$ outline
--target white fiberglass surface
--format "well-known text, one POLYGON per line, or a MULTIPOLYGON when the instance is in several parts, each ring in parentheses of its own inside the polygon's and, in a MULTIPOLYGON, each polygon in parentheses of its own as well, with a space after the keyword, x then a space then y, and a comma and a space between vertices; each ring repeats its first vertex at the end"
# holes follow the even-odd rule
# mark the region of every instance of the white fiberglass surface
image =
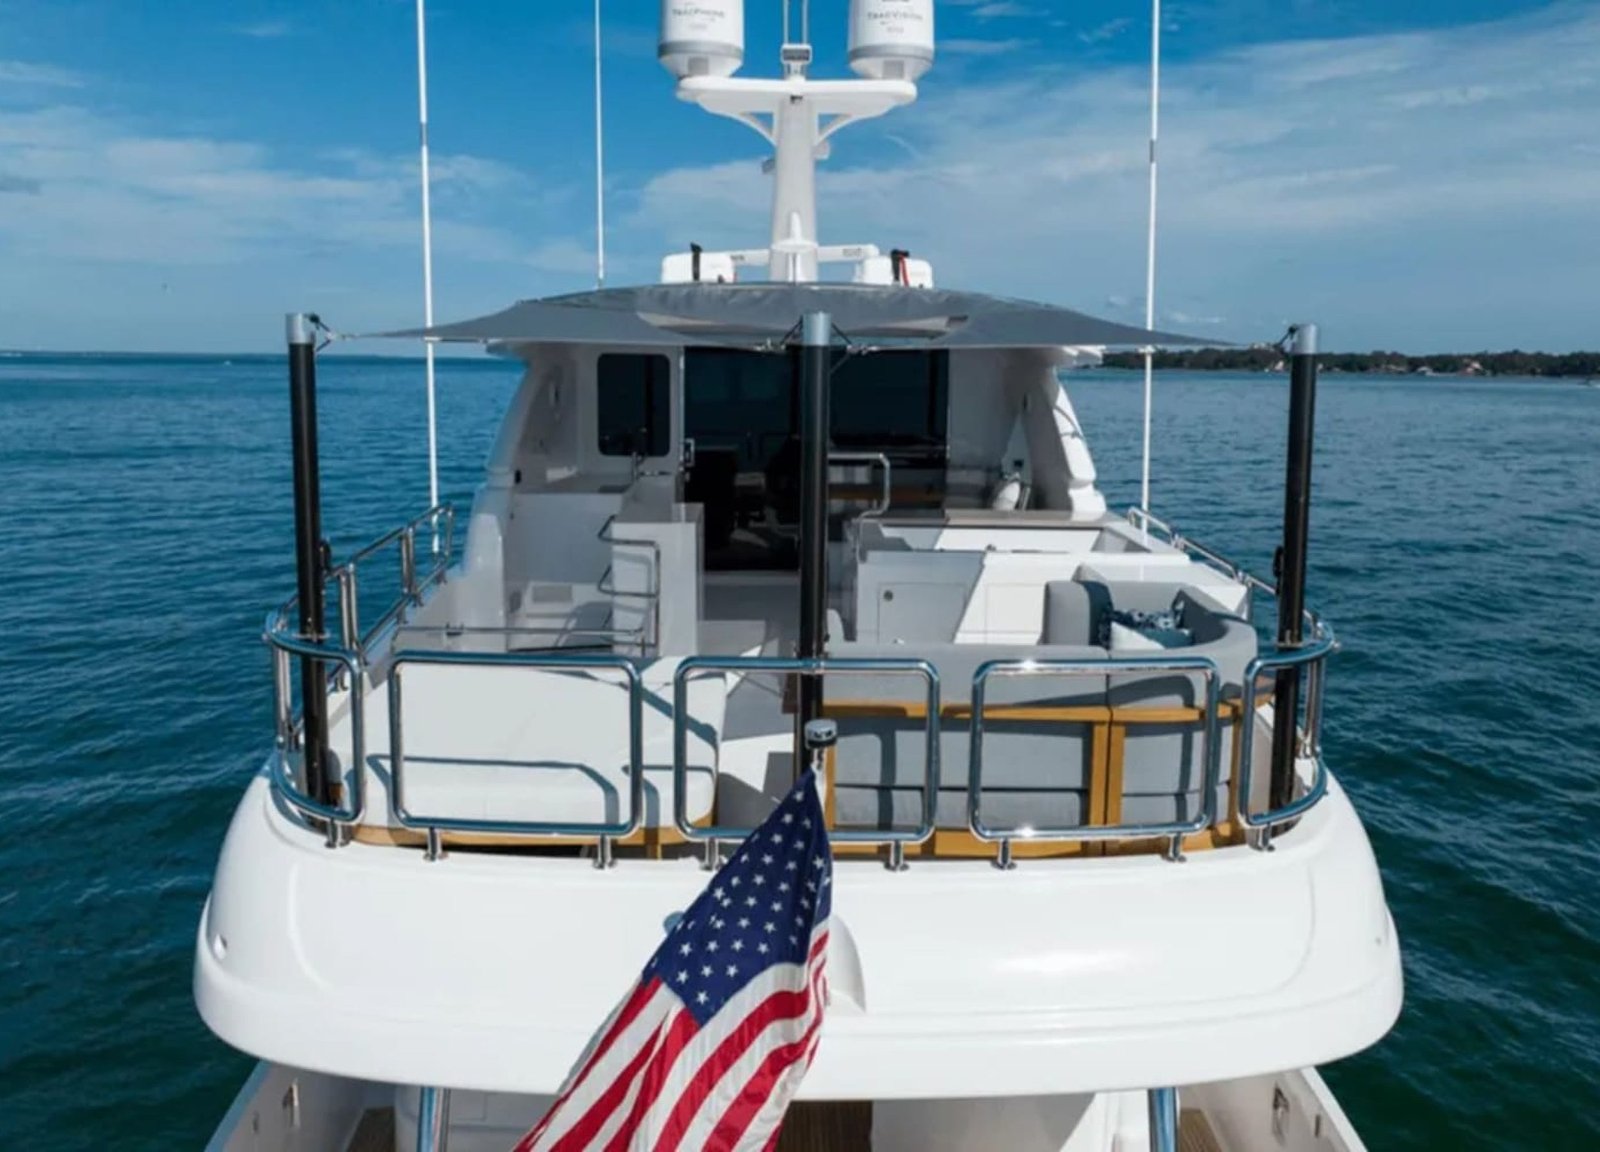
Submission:
MULTIPOLYGON (((1369 846, 1338 787, 1271 855, 1241 848, 1194 854, 1182 865, 1147 857, 1025 862, 1008 874, 983 861, 916 862, 897 875, 870 861, 842 862, 836 872, 834 974, 841 988, 803 1094, 815 1098, 978 1096, 1096 1091, 1258 1074, 1340 1058, 1377 1040, 1392 1023, 1401 997, 1398 952, 1369 846)), ((691 902, 707 880, 696 860, 623 860, 606 872, 584 861, 459 852, 429 863, 420 852, 356 844, 334 851, 287 819, 258 779, 230 829, 197 948, 196 1000, 210 1027, 235 1046, 263 1057, 352 1076, 406 1083, 454 1083, 488 1090, 551 1091, 661 938, 667 919, 691 902)))

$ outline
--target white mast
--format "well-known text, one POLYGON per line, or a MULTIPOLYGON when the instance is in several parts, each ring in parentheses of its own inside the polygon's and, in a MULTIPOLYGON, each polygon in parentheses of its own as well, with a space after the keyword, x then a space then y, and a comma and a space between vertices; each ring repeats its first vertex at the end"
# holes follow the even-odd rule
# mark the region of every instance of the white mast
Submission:
MULTIPOLYGON (((1157 240, 1157 151, 1159 135, 1161 26, 1161 0, 1153 0, 1152 15, 1151 118, 1149 156, 1149 207, 1147 249, 1146 328, 1153 329, 1155 325, 1155 303, 1157 240)), ((1151 501, 1151 435, 1153 400, 1153 348, 1146 347, 1145 354, 1143 437, 1143 455, 1140 507, 1149 513, 1151 501)))
POLYGON ((594 90, 595 112, 596 191, 596 288, 604 288, 606 274, 605 263, 604 155, 603 130, 601 0, 594 0, 594 90))
POLYGON ((816 80, 810 79, 809 6, 801 5, 799 42, 790 42, 792 4, 783 3, 785 43, 781 51, 781 79, 741 79, 733 75, 743 63, 743 0, 702 0, 694 5, 663 3, 659 59, 678 79, 678 98, 750 126, 773 146, 774 199, 770 246, 767 250, 769 278, 774 281, 816 281, 821 247, 817 237, 816 164, 831 136, 849 124, 880 116, 917 99, 916 82, 934 61, 934 0, 851 0, 850 62, 858 80, 816 80))
MULTIPOLYGON (((430 329, 434 324, 429 149, 425 17, 425 0, 416 0, 419 89, 420 159, 423 242, 424 326, 430 329)), ((425 340, 430 508, 437 507, 439 500, 439 485, 435 380, 435 349, 433 341, 425 340)))

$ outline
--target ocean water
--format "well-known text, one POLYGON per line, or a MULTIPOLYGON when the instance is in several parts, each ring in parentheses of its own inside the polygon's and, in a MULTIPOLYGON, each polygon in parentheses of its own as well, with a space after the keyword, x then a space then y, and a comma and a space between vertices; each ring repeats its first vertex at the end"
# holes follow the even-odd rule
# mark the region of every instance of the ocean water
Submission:
MULTIPOLYGON (((263 612, 294 585, 286 387, 281 361, 0 359, 0 517, 4 578, 0 614, 0 1150, 200 1149, 251 1065, 206 1032, 189 998, 192 937, 229 813, 271 739, 268 657, 258 638, 263 612)), ((1572 384, 1325 377, 1321 395, 1310 592, 1346 640, 1329 679, 1327 754, 1369 824, 1404 945, 1408 993, 1402 1021, 1382 1046, 1327 1070, 1333 1086, 1374 1150, 1600 1148, 1600 661, 1592 631, 1600 610, 1600 391, 1572 384)), ((1158 383, 1153 507, 1192 536, 1267 571, 1280 517, 1286 389, 1278 378, 1164 376, 1158 383)), ((341 553, 426 505, 425 408, 418 364, 324 361, 321 368, 325 526, 341 553)), ((508 365, 441 364, 440 429, 445 493, 466 503, 516 376, 508 365)), ((1072 389, 1111 499, 1121 507, 1137 498, 1140 387, 1135 376, 1109 372, 1075 376, 1072 389)))

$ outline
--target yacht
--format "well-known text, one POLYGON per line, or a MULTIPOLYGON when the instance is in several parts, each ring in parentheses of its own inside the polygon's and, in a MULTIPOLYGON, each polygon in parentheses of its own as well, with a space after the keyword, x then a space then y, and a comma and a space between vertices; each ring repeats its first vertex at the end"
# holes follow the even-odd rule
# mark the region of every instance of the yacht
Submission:
POLYGON ((885 1152, 1356 1152, 1363 1143, 1316 1069, 1380 1042, 1403 1001, 1399 944, 1367 833, 1323 756, 1321 718, 1333 628, 1303 605, 1315 330, 1298 332, 1281 572, 1263 581, 1148 512, 1111 513, 1064 372, 1110 348, 1183 342, 1050 306, 936 287, 931 265, 901 250, 818 241, 814 166, 841 127, 910 104, 933 57, 931 2, 855 0, 849 79, 813 79, 808 45, 785 43, 777 79, 742 79, 742 10, 711 1, 664 4, 661 54, 683 99, 756 128, 774 147, 772 231, 759 249, 670 253, 657 283, 534 300, 408 336, 477 342, 524 367, 469 509, 438 505, 337 561, 322 542, 317 492, 314 317, 288 319, 296 468, 297 594, 266 619, 277 739, 237 806, 197 930, 193 994, 211 1032, 258 1063, 208 1145, 215 1152, 506 1152, 536 1123, 667 930, 807 769, 818 771, 834 858, 826 1022, 777 1147, 885 1152))

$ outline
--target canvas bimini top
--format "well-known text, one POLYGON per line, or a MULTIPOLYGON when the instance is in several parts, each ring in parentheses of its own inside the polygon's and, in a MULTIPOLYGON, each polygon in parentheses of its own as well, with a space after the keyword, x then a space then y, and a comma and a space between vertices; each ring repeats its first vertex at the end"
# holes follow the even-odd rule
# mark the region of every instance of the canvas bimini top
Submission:
POLYGON ((833 283, 689 283, 609 289, 523 301, 488 316, 427 328, 385 334, 396 337, 479 343, 757 347, 784 343, 806 313, 827 312, 837 332, 849 341, 900 341, 936 349, 1209 346, 1217 342, 1108 321, 1059 306, 969 292, 904 286, 833 283))

